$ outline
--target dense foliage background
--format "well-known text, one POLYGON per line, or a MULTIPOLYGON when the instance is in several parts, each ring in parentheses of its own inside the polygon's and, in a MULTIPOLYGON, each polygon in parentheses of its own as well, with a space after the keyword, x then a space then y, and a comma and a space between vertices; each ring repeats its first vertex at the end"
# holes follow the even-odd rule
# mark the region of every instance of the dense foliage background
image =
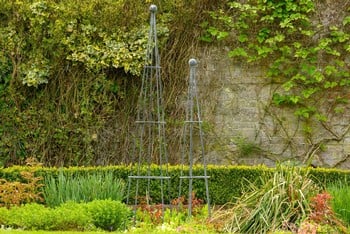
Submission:
MULTIPOLYGON (((16 0, 12 1, 0 0, 0 166, 23 164, 27 158, 34 158, 48 166, 91 165, 101 165, 125 163, 129 162, 136 101, 138 94, 149 25, 149 4, 158 5, 157 26, 160 45, 167 128, 170 163, 178 163, 174 154, 178 152, 184 108, 180 103, 186 88, 188 72, 188 58, 197 56, 205 46, 223 47, 229 52, 221 56, 230 57, 240 64, 265 67, 264 82, 272 88, 271 99, 264 104, 264 115, 272 119, 280 131, 286 147, 306 145, 306 151, 295 159, 308 165, 315 155, 325 151, 328 142, 346 142, 350 131, 349 119, 350 111, 348 89, 350 85, 350 26, 350 6, 348 1, 338 1, 284 0, 223 0, 219 1, 201 0, 155 0, 16 0), (284 112, 292 113, 297 120, 295 132, 290 125, 290 121, 284 116, 284 112), (302 144, 295 136, 300 125, 303 136, 302 144)), ((238 156, 252 152, 251 147, 235 142, 239 150, 238 156)), ((345 154, 336 165, 347 160, 350 154, 345 154)), ((205 130, 210 131, 213 126, 206 122, 205 130)), ((221 145, 213 141, 210 147, 214 148, 221 145)), ((257 150, 261 154, 271 155, 263 150, 257 150)))
MULTIPOLYGON (((149 27, 149 0, 40 0, 10 1, 2 0, 0 6, 0 140, 0 165, 22 164, 27 157, 33 157, 48 165, 101 165, 128 162, 128 151, 131 139, 129 130, 133 122, 135 101, 137 97, 149 27)), ((163 77, 165 84, 168 129, 174 129, 175 119, 182 112, 175 107, 174 97, 183 91, 187 69, 187 59, 198 43, 199 23, 202 19, 200 14, 208 4, 209 0, 193 1, 168 1, 160 0, 151 2, 158 5, 157 26, 162 54, 163 77)), ((177 146, 176 142, 169 142, 170 147, 177 146)))

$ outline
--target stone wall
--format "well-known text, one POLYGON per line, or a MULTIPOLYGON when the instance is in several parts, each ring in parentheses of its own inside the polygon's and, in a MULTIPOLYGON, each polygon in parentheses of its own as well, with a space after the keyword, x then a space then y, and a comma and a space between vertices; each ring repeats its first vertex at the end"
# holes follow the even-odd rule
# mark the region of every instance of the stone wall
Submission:
POLYGON ((200 100, 202 108, 202 119, 207 122, 206 133, 206 152, 210 163, 223 164, 265 164, 271 166, 277 162, 292 161, 304 164, 310 163, 317 167, 329 167, 350 168, 350 139, 349 128, 350 124, 349 107, 340 115, 334 116, 326 123, 322 124, 316 121, 312 124, 312 132, 305 131, 302 121, 293 114, 293 110, 274 106, 271 102, 271 98, 274 91, 280 88, 280 84, 271 84, 264 74, 264 67, 258 66, 250 66, 228 59, 228 48, 202 48, 201 53, 196 56, 199 60, 197 79, 200 100))

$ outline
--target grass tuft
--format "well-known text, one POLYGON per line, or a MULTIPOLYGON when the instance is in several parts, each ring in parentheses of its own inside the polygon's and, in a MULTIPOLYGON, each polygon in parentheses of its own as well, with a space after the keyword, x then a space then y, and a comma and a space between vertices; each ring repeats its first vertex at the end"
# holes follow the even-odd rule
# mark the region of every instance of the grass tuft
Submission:
POLYGON ((87 175, 68 176, 62 171, 60 171, 57 177, 50 175, 44 176, 44 182, 43 193, 45 202, 48 206, 53 207, 58 206, 68 201, 83 202, 89 202, 95 200, 100 200, 111 199, 117 201, 121 201, 124 197, 125 185, 124 181, 118 178, 115 178, 112 172, 103 172, 87 175))

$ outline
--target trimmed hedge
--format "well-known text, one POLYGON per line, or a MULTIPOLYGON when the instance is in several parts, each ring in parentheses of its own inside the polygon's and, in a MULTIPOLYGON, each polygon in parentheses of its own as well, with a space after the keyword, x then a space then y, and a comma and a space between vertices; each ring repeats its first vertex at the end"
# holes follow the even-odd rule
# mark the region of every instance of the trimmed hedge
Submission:
MULTIPOLYGON (((269 172, 273 173, 274 169, 263 166, 219 166, 209 165, 207 168, 207 174, 210 176, 209 181, 209 188, 211 204, 224 204, 233 200, 241 195, 245 188, 247 181, 259 183, 257 179, 262 172, 269 172)), ((16 166, 0 169, 0 177, 10 181, 17 180, 21 180, 19 171, 26 170, 34 172, 36 176, 42 176, 49 173, 56 177, 61 170, 69 176, 99 173, 105 171, 112 171, 115 176, 124 180, 127 182, 131 166, 119 166, 90 167, 49 168, 43 167, 22 167, 16 166)), ((309 177, 322 186, 340 181, 350 185, 350 170, 331 169, 321 168, 304 168, 309 171, 309 177)), ((168 171, 171 178, 170 194, 172 199, 179 195, 179 177, 181 174, 181 166, 169 166, 168 171)), ((149 192, 153 202, 160 202, 160 180, 151 180, 149 192)), ((193 179, 193 189, 196 193, 197 198, 205 199, 205 185, 203 179, 193 179)), ((147 186, 147 180, 140 180, 139 185, 140 196, 143 196, 147 186)), ((203 175, 203 166, 194 166, 193 171, 193 175, 203 175)), ((181 195, 187 195, 188 181, 184 180, 182 184, 182 190, 181 195)), ((158 166, 154 165, 151 168, 151 175, 159 175, 160 171, 158 166)), ((133 196, 134 184, 132 183, 130 195, 133 196)), ((188 168, 186 167, 182 174, 186 175, 188 168)), ((147 170, 143 168, 141 173, 146 174, 147 170)))

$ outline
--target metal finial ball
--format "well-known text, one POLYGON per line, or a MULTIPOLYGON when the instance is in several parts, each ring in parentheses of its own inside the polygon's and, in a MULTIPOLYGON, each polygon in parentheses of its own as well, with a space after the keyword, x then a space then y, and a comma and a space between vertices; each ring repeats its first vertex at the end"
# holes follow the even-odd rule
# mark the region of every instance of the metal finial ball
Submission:
POLYGON ((189 65, 192 67, 197 65, 198 64, 196 59, 190 59, 189 61, 189 65))
POLYGON ((155 12, 157 11, 157 6, 153 4, 152 4, 149 9, 150 9, 150 11, 154 13, 155 12))

